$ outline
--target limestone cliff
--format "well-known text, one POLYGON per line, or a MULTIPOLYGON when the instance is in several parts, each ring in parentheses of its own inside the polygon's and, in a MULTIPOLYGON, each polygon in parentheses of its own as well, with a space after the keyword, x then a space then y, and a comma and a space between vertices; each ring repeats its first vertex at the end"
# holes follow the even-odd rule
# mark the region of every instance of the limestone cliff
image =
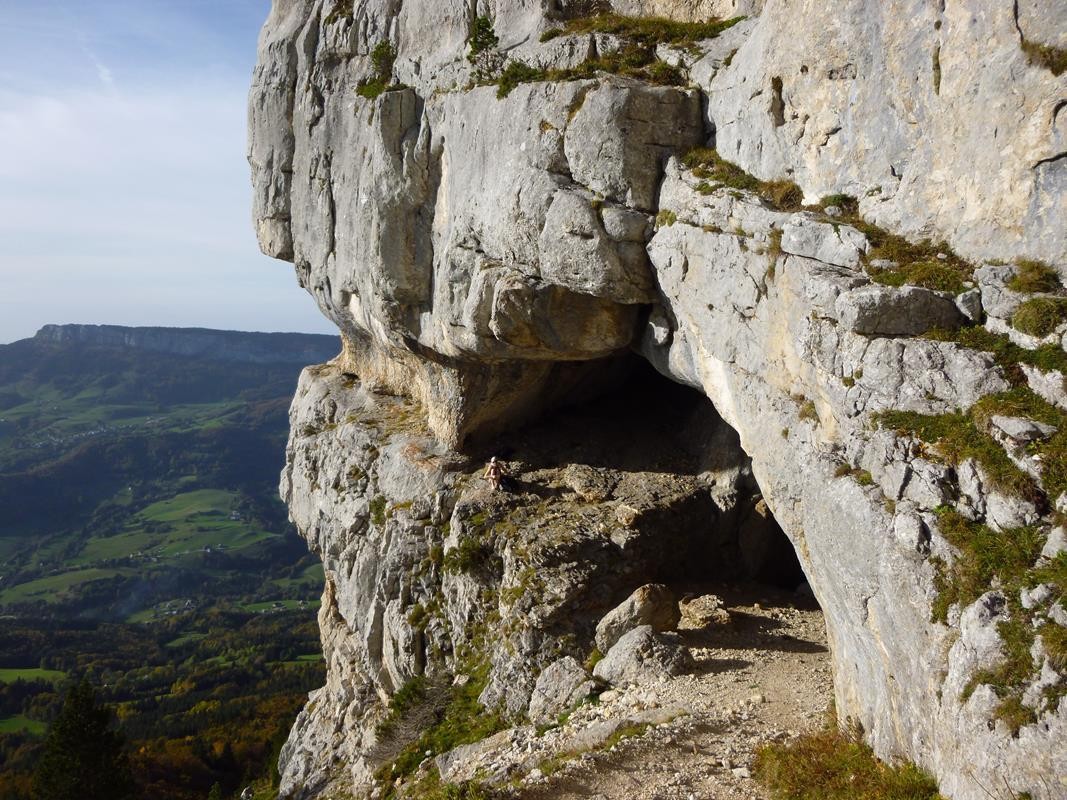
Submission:
POLYGON ((459 2, 276 0, 264 30, 249 106, 256 228, 264 253, 294 262, 299 280, 343 334, 344 352, 332 364, 306 370, 292 409, 292 433, 282 491, 297 526, 327 566, 321 623, 329 680, 307 705, 283 753, 283 794, 307 798, 331 789, 370 791, 375 770, 393 762, 412 738, 390 730, 389 698, 417 679, 477 687, 481 707, 512 722, 527 714, 539 680, 588 655, 597 619, 640 584, 703 564, 751 577, 781 557, 761 550, 760 503, 787 534, 827 619, 838 714, 858 719, 879 755, 908 757, 933 771, 948 798, 982 798, 991 787, 1062 797, 1067 766, 1062 593, 1064 481, 1059 429, 1066 406, 1062 275, 1067 274, 1067 126, 1063 4, 1008 0, 767 2, 459 2), (542 434, 518 449, 525 488, 511 505, 484 493, 471 457, 498 443, 563 403, 620 392, 635 354, 711 401, 647 440, 633 433, 641 414, 598 436, 648 444, 629 460, 621 444, 593 457, 542 434), (730 25, 640 26, 594 14, 611 10, 639 19, 656 13, 684 21, 744 15, 730 25), (1015 555, 990 567, 977 554, 1000 536, 1015 555), (670 466, 652 465, 669 434, 679 435, 670 466))

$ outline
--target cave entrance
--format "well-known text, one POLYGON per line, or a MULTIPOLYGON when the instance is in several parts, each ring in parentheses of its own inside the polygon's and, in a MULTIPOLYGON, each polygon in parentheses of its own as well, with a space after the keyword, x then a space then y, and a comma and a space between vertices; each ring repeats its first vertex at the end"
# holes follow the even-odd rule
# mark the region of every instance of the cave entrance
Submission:
POLYGON ((553 412, 519 434, 495 442, 491 451, 519 465, 531 484, 560 497, 614 505, 621 532, 611 534, 625 553, 628 565, 641 565, 644 575, 633 575, 631 580, 666 583, 684 591, 686 586, 711 582, 757 584, 792 593, 807 594, 806 579, 791 542, 775 520, 752 473, 750 460, 741 447, 737 433, 723 420, 703 393, 662 376, 645 359, 630 356, 612 366, 609 384, 592 399, 553 412))

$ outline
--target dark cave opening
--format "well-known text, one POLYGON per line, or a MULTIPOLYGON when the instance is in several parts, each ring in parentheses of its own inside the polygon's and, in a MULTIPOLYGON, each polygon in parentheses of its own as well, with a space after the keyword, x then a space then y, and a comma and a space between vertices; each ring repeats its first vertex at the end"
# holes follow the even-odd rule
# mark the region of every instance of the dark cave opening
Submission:
POLYGON ((792 592, 807 582, 793 546, 766 503, 738 437, 701 392, 664 377, 645 360, 631 355, 615 372, 607 387, 593 397, 554 411, 518 433, 496 439, 481 455, 493 453, 517 465, 526 482, 519 488, 551 496, 582 496, 636 510, 620 545, 630 562, 641 565, 630 581, 666 583, 677 587, 706 582, 754 583, 792 592), (542 478, 542 474, 562 473, 562 478, 542 478), (543 488, 554 480, 561 487, 543 488))

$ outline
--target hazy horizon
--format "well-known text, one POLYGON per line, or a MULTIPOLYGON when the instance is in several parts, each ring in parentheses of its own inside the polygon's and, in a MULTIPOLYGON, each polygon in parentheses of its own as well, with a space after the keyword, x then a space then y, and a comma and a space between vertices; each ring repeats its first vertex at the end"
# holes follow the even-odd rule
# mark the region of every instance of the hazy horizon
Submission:
POLYGON ((43 325, 73 323, 335 333, 297 283, 291 266, 258 253, 251 220, 251 192, 246 155, 246 104, 259 30, 269 11, 269 0, 98 0, 90 5, 71 0, 10 0, 0 6, 0 31, 6 43, 0 54, 0 233, 5 245, 0 254, 0 343, 30 337, 43 325))
POLYGON ((42 328, 50 326, 82 325, 102 327, 147 328, 182 330, 206 330, 216 332, 247 334, 289 334, 314 335, 332 337, 340 337, 340 332, 335 329, 331 331, 307 331, 276 329, 249 329, 226 327, 221 328, 197 325, 132 325, 121 323, 97 322, 45 322, 29 335, 6 341, 0 341, 0 346, 13 343, 34 337, 42 328))

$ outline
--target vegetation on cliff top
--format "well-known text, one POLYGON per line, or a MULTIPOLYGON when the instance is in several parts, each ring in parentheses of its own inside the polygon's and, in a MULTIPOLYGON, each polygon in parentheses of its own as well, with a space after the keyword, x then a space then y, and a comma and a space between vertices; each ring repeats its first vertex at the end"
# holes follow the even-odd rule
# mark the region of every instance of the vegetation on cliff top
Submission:
POLYGON ((657 85, 681 85, 685 82, 681 71, 657 58, 653 48, 634 43, 628 43, 619 49, 595 58, 587 59, 576 67, 557 69, 546 69, 534 68, 520 61, 510 61, 497 80, 499 98, 507 97, 514 88, 523 83, 547 81, 564 81, 595 78, 601 71, 641 80, 657 85))
POLYGON ((698 41, 712 39, 743 20, 743 16, 723 20, 713 19, 702 22, 682 22, 660 17, 633 17, 609 13, 569 20, 563 28, 548 29, 541 37, 541 41, 546 42, 563 35, 576 35, 596 33, 615 35, 646 47, 654 47, 658 44, 667 44, 683 47, 693 47, 698 41))
MULTIPOLYGON (((617 37, 622 44, 615 50, 604 52, 571 68, 544 69, 531 66, 521 61, 510 61, 497 79, 498 97, 505 98, 518 84, 543 81, 563 81, 593 78, 603 72, 629 77, 657 85, 684 85, 685 81, 682 71, 658 58, 655 47, 662 43, 691 49, 699 40, 711 39, 741 21, 744 17, 695 23, 678 22, 658 17, 631 17, 615 14, 601 14, 570 20, 565 27, 548 30, 540 37, 543 43, 562 35, 605 34, 617 37)), ((472 34, 472 55, 475 55, 475 40, 472 34)), ((489 38, 484 35, 480 39, 488 42, 489 38)), ((495 34, 492 38, 495 47, 495 34)))

